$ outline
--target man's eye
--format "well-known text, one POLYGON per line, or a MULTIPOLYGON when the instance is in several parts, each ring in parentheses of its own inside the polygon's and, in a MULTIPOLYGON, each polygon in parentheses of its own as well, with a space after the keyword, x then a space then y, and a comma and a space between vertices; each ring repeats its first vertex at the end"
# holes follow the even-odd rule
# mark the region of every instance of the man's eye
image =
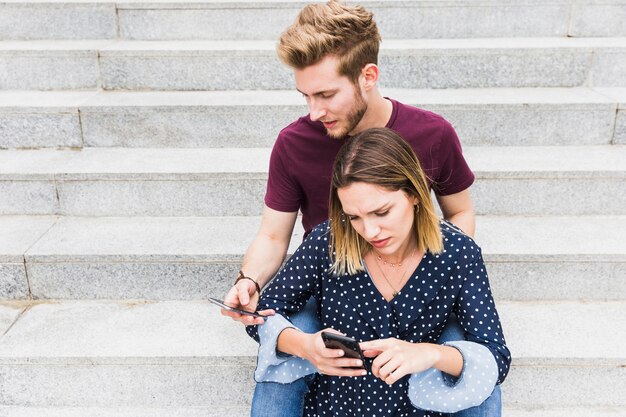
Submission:
POLYGON ((321 98, 325 99, 329 99, 333 97, 335 95, 333 94, 324 94, 326 95, 321 95, 321 98))

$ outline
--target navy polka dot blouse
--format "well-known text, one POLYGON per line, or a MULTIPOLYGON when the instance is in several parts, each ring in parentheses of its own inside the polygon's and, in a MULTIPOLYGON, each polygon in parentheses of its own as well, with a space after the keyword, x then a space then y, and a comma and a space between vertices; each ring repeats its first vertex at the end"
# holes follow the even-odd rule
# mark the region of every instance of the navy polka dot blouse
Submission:
MULTIPOLYGON (((455 313, 465 334, 464 341, 446 343, 460 350, 464 360, 464 369, 458 379, 434 369, 407 376, 390 386, 369 373, 364 377, 340 377, 317 375, 314 387, 306 397, 305 416, 439 416, 479 404, 489 396, 495 384, 503 382, 508 372, 511 360, 494 303, 480 249, 473 240, 445 221, 440 222, 445 245, 443 253, 437 255, 427 252, 400 292, 389 302, 380 294, 366 271, 353 275, 335 276, 329 272, 329 222, 325 221, 313 230, 262 294, 258 309, 274 308, 278 314, 259 326, 247 326, 248 333, 261 343, 255 376, 258 381, 290 382, 316 370, 305 360, 276 352, 276 339, 285 327, 298 327, 296 318, 292 323, 286 320, 304 308, 311 296, 317 304, 317 317, 322 328, 330 327, 360 341, 395 337, 406 341, 436 343, 451 315, 455 313)), ((370 370, 372 359, 366 359, 366 368, 370 370)))

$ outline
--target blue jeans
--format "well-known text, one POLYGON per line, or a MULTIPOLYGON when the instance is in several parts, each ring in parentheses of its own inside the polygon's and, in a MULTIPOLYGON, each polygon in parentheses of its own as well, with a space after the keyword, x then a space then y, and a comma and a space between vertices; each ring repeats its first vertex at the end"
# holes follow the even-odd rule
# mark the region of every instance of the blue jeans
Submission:
MULTIPOLYGON (((251 417, 302 417, 305 397, 309 390, 310 385, 315 378, 312 374, 288 384, 269 382, 261 382, 256 384, 251 409, 251 417)), ((491 396, 484 401, 481 405, 460 411, 451 415, 457 417, 501 417, 501 395, 499 384, 494 390, 491 396)), ((295 325, 307 333, 312 333, 319 330, 319 325, 316 318, 316 304, 312 298, 303 311, 299 313, 297 319, 293 320, 295 325)), ((455 318, 450 320, 438 342, 458 340, 463 340, 464 336, 463 331, 455 318)))

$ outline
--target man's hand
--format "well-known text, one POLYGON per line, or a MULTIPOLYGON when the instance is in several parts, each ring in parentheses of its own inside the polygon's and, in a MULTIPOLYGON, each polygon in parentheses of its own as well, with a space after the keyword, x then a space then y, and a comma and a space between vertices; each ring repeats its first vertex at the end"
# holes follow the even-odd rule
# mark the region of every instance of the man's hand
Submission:
MULTIPOLYGON (((259 296, 254 282, 246 279, 242 279, 230 289, 224 299, 224 303, 230 306, 249 311, 255 311, 259 300, 259 296)), ((229 317, 246 325, 256 325, 264 323, 264 319, 241 314, 223 309, 221 309, 221 314, 229 317)), ((274 310, 265 310, 260 314, 267 315, 274 315, 274 310)))

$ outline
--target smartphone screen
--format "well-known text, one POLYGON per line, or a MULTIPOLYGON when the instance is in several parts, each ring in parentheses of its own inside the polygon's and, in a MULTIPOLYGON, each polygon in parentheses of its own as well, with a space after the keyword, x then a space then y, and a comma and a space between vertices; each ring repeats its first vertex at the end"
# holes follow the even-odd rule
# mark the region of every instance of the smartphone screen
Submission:
POLYGON ((267 317, 258 313, 244 310, 235 308, 227 305, 225 304, 221 301, 217 299, 210 297, 207 299, 214 304, 226 310, 238 313, 244 315, 248 315, 254 317, 264 318, 267 317))
POLYGON ((348 337, 332 333, 322 332, 321 335, 325 345, 327 348, 336 349, 341 349, 345 352, 345 357, 360 359, 365 363, 363 355, 358 342, 355 339, 348 337))

